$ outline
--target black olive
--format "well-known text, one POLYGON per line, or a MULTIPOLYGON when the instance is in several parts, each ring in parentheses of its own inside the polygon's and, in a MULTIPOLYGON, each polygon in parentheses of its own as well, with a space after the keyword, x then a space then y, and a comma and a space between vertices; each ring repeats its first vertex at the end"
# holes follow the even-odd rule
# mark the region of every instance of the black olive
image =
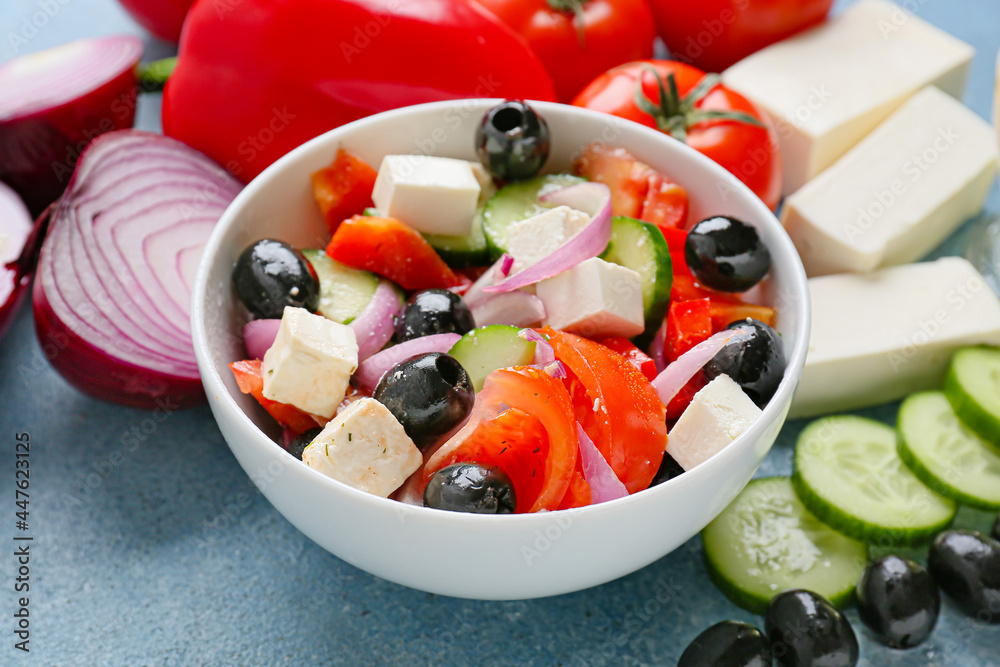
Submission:
POLYGON ((660 466, 656 474, 650 484, 651 487, 667 481, 684 473, 684 469, 680 466, 672 456, 665 452, 660 466))
POLYGON ((508 475, 498 467, 472 463, 458 463, 446 467, 434 473, 428 482, 423 495, 423 502, 426 507, 450 511, 485 514, 503 514, 514 513, 516 506, 516 496, 513 485, 508 475))
POLYGON ((770 254, 755 228, 734 218, 723 216, 714 216, 697 223, 689 232, 685 245, 685 259, 693 275, 704 285, 710 288, 727 292, 743 292, 757 284, 769 271, 771 264, 770 254))
POLYGON ((373 397, 384 405, 394 415, 417 446, 422 448, 432 444, 435 438, 448 432, 462 421, 468 414, 474 402, 474 390, 465 369, 453 357, 440 353, 426 353, 401 362, 385 373, 376 386, 373 397))
POLYGON ((733 621, 723 621, 712 626, 697 636, 685 650, 681 656, 677 667, 770 667, 771 661, 769 645, 765 636, 755 627, 745 623, 733 621))
POLYGON ((318 427, 305 431, 294 439, 288 446, 287 451, 297 459, 302 460, 304 450, 320 433, 322 429, 318 427))
POLYGON ((786 364, 781 336, 767 324, 750 318, 731 323, 726 329, 742 328, 749 333, 750 338, 731 340, 705 365, 704 374, 706 380, 710 381, 724 373, 732 378, 758 407, 763 408, 774 395, 785 373, 786 364))
POLYGON ((856 636, 849 622, 835 607, 824 598, 812 592, 804 590, 791 590, 781 593, 772 599, 766 612, 765 629, 774 659, 786 667, 805 667, 816 665, 827 667, 852 667, 857 664, 859 657, 859 648, 856 636))
POLYGON ((458 295, 443 289, 431 289, 411 294, 404 307, 402 313, 396 321, 396 335, 399 342, 430 335, 448 333, 464 334, 473 329, 475 325, 470 309, 458 295))
POLYGON ((273 239, 263 239, 247 247, 238 258, 232 274, 232 282, 238 297, 251 312, 262 318, 281 318, 285 306, 300 307, 315 313, 319 303, 319 281, 315 270, 301 253, 287 244, 273 239))
POLYGON ((475 142, 478 159, 494 178, 501 181, 512 181, 530 178, 538 173, 546 161, 550 151, 550 134, 545 120, 522 100, 507 100, 492 108, 486 113, 476 131, 475 142))
POLYGON ((930 547, 928 558, 928 568, 940 587, 964 612, 985 623, 1000 623, 1000 542, 975 531, 961 530, 950 530, 939 534, 930 547))
POLYGON ((916 647, 928 637, 936 625, 940 608, 940 594, 928 570, 913 561, 890 555, 868 564, 857 586, 857 606, 860 619, 874 634, 879 641, 893 648, 902 649, 916 647))

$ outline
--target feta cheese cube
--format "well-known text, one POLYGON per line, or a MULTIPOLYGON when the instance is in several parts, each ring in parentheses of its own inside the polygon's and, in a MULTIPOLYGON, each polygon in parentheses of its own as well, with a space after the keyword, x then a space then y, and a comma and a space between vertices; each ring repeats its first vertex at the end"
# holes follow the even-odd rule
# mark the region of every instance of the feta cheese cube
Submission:
POLYGON ((952 354, 961 347, 979 344, 1000 345, 1000 301, 973 266, 961 257, 947 257, 935 261, 888 268, 869 274, 841 274, 809 279, 811 330, 805 367, 790 410, 792 417, 805 417, 887 403, 918 391, 941 388, 952 354))
POLYGON ((468 235, 482 189, 469 161, 421 155, 388 155, 383 158, 374 186, 372 197, 375 207, 384 215, 395 218, 424 233, 459 236, 468 235))
POLYGON ((304 450, 302 460, 310 467, 330 477, 360 490, 384 497, 388 496, 422 465, 423 459, 419 450, 405 432, 403 427, 386 407, 374 399, 365 397, 343 409, 304 450))
POLYGON ((762 413, 737 383, 723 373, 711 381, 697 393, 669 433, 666 450, 686 472, 722 450, 748 429, 762 413))
POLYGON ((590 337, 605 336, 636 336, 644 330, 644 317, 641 278, 636 271, 595 257, 587 260, 564 272, 536 284, 536 294, 543 302, 546 312, 545 325, 590 337))
POLYGON ((760 50, 724 71, 723 84, 746 97, 765 111, 775 125, 784 168, 783 195, 791 194, 845 153, 917 91, 931 84, 958 98, 962 97, 975 49, 897 5, 883 0, 862 0, 814 28, 760 50))
POLYGON ((308 412, 328 418, 333 417, 345 395, 351 375, 356 371, 358 364, 358 347, 353 329, 301 308, 286 307, 274 342, 265 354, 262 362, 263 394, 265 398, 289 404, 308 412))
POLYGON ((884 122, 824 172, 786 199, 781 218, 810 276, 844 272, 867 272, 883 266, 912 262, 926 255, 967 219, 978 214, 991 187, 999 153, 992 127, 959 101, 931 86, 914 95, 884 122))
POLYGON ((553 252, 584 228, 591 218, 587 213, 562 205, 544 211, 534 216, 509 224, 507 231, 507 251, 515 260, 511 270, 514 274, 536 263, 553 252))

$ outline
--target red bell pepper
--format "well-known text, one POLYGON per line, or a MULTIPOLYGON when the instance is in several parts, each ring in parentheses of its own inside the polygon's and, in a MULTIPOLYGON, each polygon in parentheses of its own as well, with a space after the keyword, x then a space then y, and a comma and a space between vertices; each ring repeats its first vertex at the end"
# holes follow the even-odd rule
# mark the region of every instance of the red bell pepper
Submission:
POLYGON ((332 165, 313 173, 311 178, 314 196, 324 216, 328 228, 332 234, 343 220, 354 215, 361 214, 365 208, 373 205, 372 194, 377 172, 363 160, 352 153, 339 148, 332 165))
MULTIPOLYGON (((182 26, 187 13, 194 0, 119 0, 120 3, 135 20, 147 30, 160 39, 175 43, 179 40, 182 26)), ((224 7, 239 4, 242 0, 214 0, 224 7)))
MULTIPOLYGON (((289 3, 272 0, 219 0, 194 3, 185 21, 177 65, 165 87, 163 102, 163 131, 212 157, 239 178, 248 181, 289 150, 330 129, 371 114, 412 104, 468 97, 498 97, 555 100, 553 85, 543 66, 523 40, 482 7, 467 0, 298 0, 289 3)), ((446 133, 455 119, 444 114, 440 129, 446 133)))
POLYGON ((659 173, 654 173, 649 176, 646 195, 639 218, 647 222, 655 224, 662 230, 682 228, 686 225, 689 211, 689 199, 686 189, 659 173))
POLYGON ((692 275, 686 261, 685 254, 685 247, 688 231, 674 227, 660 226, 661 231, 664 236, 668 246, 672 263, 672 270, 675 277, 679 275, 688 276, 692 275))
POLYGON ((628 362, 647 377, 651 381, 656 378, 658 374, 654 360, 624 337, 613 337, 603 339, 598 342, 618 353, 625 357, 628 362))
POLYGON ((713 331, 720 331, 733 322, 749 317, 763 322, 773 327, 776 321, 776 311, 771 307, 744 302, 738 295, 716 291, 700 285, 692 276, 675 273, 671 289, 671 301, 675 302, 706 298, 710 299, 710 309, 713 331))
POLYGON ((263 394, 263 379, 260 360, 246 360, 229 363, 230 368, 242 393, 251 394, 273 418, 296 435, 315 427, 324 425, 313 416, 291 405, 268 399, 263 394))
POLYGON ((667 319, 667 329, 666 352, 668 361, 672 362, 698 344, 709 338, 713 332, 710 299, 706 298, 671 303, 667 319))

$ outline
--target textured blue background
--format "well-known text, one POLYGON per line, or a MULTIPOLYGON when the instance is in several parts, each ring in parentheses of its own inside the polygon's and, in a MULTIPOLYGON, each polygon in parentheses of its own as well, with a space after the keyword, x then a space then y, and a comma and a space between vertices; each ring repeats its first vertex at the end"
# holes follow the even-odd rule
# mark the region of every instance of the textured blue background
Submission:
MULTIPOLYGON (((590 590, 549 599, 495 603, 442 598, 394 585, 347 565, 310 542, 281 517, 255 489, 228 450, 206 407, 176 413, 157 424, 147 413, 96 402, 73 390, 49 368, 34 337, 30 312, 26 308, 0 349, 0 607, 0 665, 29 662, 41 665, 509 664, 616 665, 673 664, 689 641, 708 625, 730 617, 760 624, 762 620, 733 607, 709 582, 702 568, 698 538, 640 572, 590 590), (13 649, 13 437, 26 429, 32 436, 31 531, 34 535, 31 604, 33 634, 29 656, 13 649)), ((0 6, 0 61, 79 37, 124 32, 143 34, 113 0, 3 0, 0 6), (59 9, 32 35, 23 22, 47 7, 59 9), (12 46, 11 34, 31 35, 17 52, 12 46)), ((947 605, 931 641, 910 652, 893 652, 874 643, 849 611, 860 638, 865 665, 1000 665, 1000 626, 982 627, 947 605)), ((989 118, 994 64, 1000 41, 1000 5, 994 0, 906 0, 918 14, 978 47, 966 102, 980 115, 989 118)), ((793 442, 803 423, 790 422, 758 474, 788 473, 793 442)), ((145 98, 139 112, 139 127, 159 128, 159 100, 145 98)), ((970 223, 938 253, 955 254, 983 220, 970 223)), ((171 48, 146 36, 148 58, 169 55, 171 48)), ((962 512, 960 522, 986 528, 989 516, 962 512)), ((869 411, 869 415, 893 422, 895 405, 869 411)), ((1000 208, 1000 192, 994 187, 987 210, 994 217, 1000 208)))

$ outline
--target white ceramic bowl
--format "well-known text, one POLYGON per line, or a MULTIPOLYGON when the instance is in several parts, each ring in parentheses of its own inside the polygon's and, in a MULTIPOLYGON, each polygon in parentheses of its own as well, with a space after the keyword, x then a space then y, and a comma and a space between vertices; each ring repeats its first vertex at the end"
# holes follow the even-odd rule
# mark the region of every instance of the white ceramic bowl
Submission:
POLYGON ((277 446, 278 429, 252 397, 240 393, 226 364, 244 357, 238 323, 242 310, 229 283, 234 260, 247 245, 263 237, 276 237, 301 248, 326 244, 328 235, 311 192, 310 173, 329 164, 338 146, 350 149, 376 167, 385 154, 425 153, 473 160, 473 134, 481 115, 498 100, 461 100, 415 106, 379 114, 333 130, 287 154, 247 186, 226 211, 207 244, 193 290, 192 325, 195 351, 210 406, 224 436, 240 464, 279 512, 315 542, 352 565, 397 583, 438 594, 481 599, 519 599, 567 593, 613 580, 659 559, 695 535, 725 507, 749 481, 776 438, 786 416, 805 358, 810 320, 805 273, 792 244, 769 209, 728 172, 695 151, 657 131, 599 113, 552 103, 533 104, 549 123, 553 149, 545 171, 567 170, 574 155, 595 139, 623 148, 679 181, 691 195, 693 221, 714 214, 730 214, 758 227, 774 262, 765 298, 776 308, 788 360, 787 374, 759 421, 721 453, 686 474, 648 490, 604 504, 558 512, 523 515, 485 516, 438 511, 404 504, 363 493, 312 470, 277 446))

